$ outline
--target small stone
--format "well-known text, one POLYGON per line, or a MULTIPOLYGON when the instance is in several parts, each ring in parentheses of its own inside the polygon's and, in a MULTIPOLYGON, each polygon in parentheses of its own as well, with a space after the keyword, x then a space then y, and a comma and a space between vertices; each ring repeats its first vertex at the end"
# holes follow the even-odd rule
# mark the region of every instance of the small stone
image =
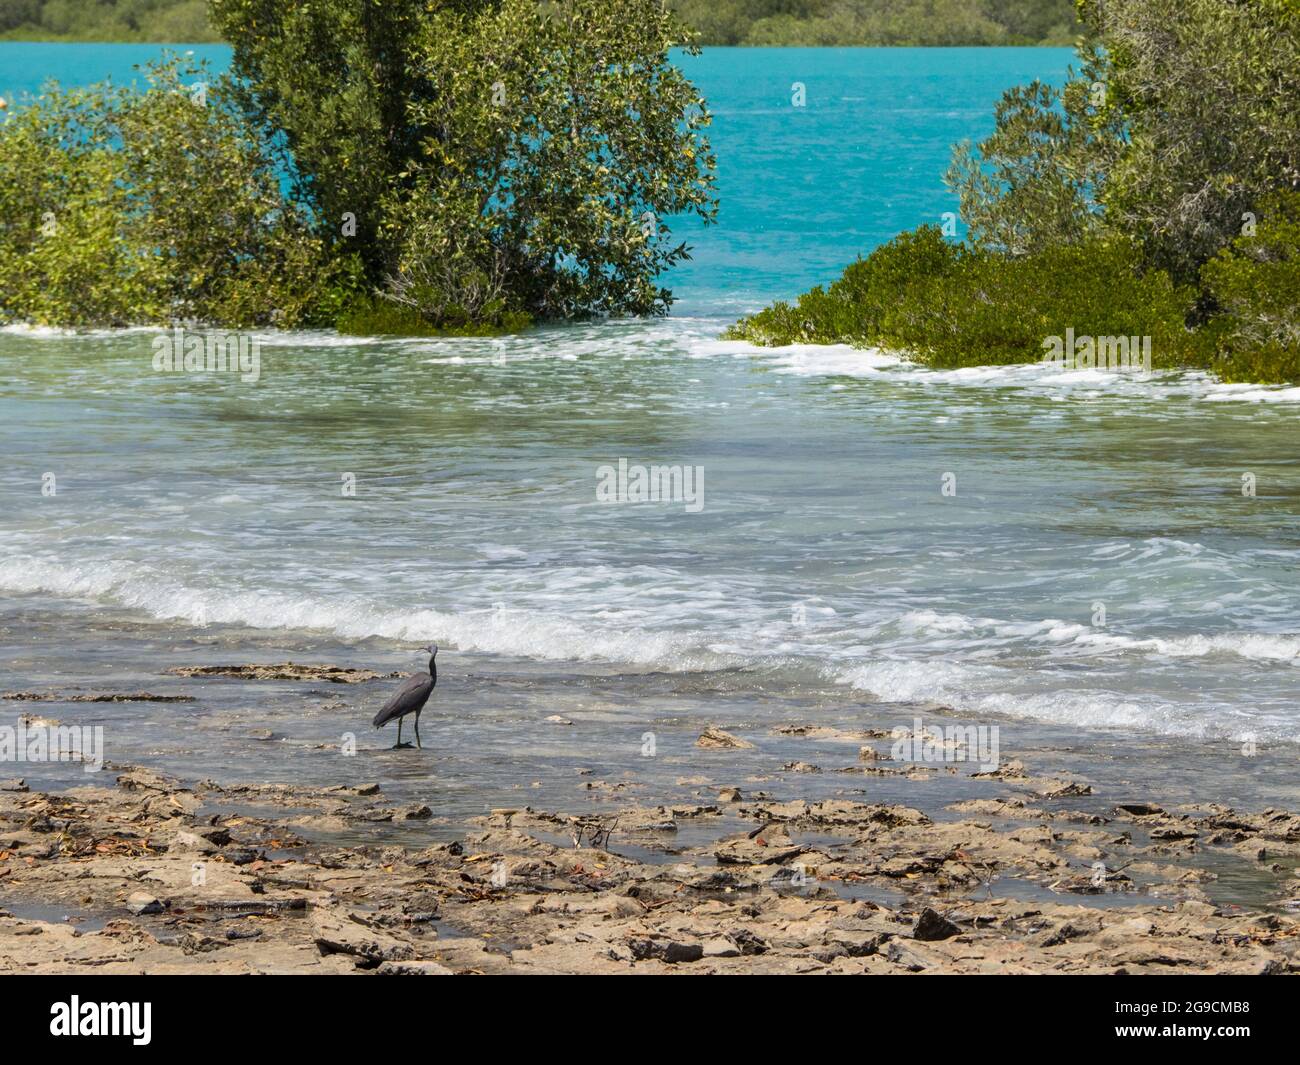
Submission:
POLYGON ((1045 798, 1057 798, 1087 796, 1092 794, 1091 786, 1074 781, 1055 780, 1046 782, 1041 786, 1034 789, 1039 795, 1045 798))
POLYGON ((709 748, 753 749, 754 745, 719 728, 711 726, 700 735, 695 744, 698 748, 709 748))
POLYGON ((146 892, 136 892, 129 896, 126 902, 126 907, 130 913, 136 916, 160 913, 164 910, 163 903, 156 897, 146 892))
POLYGON ((358 785, 336 785, 323 789, 325 792, 359 796, 368 796, 378 794, 381 790, 379 784, 371 782, 358 785))
POLYGON ((545 722, 549 723, 567 726, 573 725, 573 721, 558 715, 552 715, 545 718, 545 722))
POLYGON ((623 943, 615 942, 610 944, 606 954, 611 960, 621 962, 630 962, 635 960, 635 956, 629 945, 623 943))
POLYGON ((911 972, 921 972, 930 967, 928 960, 908 949, 899 940, 890 940, 886 950, 886 957, 889 962, 902 966, 911 972))
POLYGON ((1175 826, 1164 826, 1153 829, 1150 833, 1151 839, 1169 842, 1198 838, 1198 832, 1194 829, 1175 826))
POLYGON ((732 787, 725 787, 719 790, 718 797, 720 802, 734 803, 743 801, 743 797, 741 792, 738 788, 732 787))
POLYGON ((719 935, 710 937, 703 941, 702 948, 704 957, 738 957, 742 955, 738 946, 728 937, 719 935))
POLYGON ((430 960, 407 960, 403 961, 386 961, 380 964, 376 972, 380 975, 399 975, 403 976, 424 975, 440 975, 447 976, 454 975, 454 971, 438 962, 430 960))
POLYGON ((177 852, 190 852, 206 854, 215 853, 219 848, 213 843, 194 832, 179 829, 172 837, 169 850, 177 852))

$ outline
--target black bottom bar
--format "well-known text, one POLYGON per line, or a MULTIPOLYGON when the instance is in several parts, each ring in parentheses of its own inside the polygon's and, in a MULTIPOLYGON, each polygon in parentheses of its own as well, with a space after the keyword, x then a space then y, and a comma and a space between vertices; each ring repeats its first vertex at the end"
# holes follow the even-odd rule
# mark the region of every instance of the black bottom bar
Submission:
MULTIPOLYGON (((495 1054, 514 1043, 537 1050, 544 1031, 559 1039, 587 1030, 611 1034, 641 1010, 672 1031, 671 1009, 688 991, 675 983, 656 988, 596 988, 583 978, 522 981, 490 989, 468 976, 431 982, 398 978, 257 977, 257 983, 225 977, 29 977, 0 979, 0 992, 9 1008, 6 1045, 110 1045, 127 1053, 191 1051, 200 1046, 339 1052, 405 1041, 421 1032, 488 1039, 495 1054), (494 1013, 510 1020, 507 1024, 482 1026, 494 1013)), ((1261 1037, 1283 1038, 1293 1022, 1295 985, 1279 977, 866 977, 853 982, 780 978, 780 1013, 788 1020, 800 1018, 815 1031, 820 1016, 830 1035, 846 1034, 827 1007, 839 994, 868 1013, 858 1037, 869 1037, 874 1051, 892 1045, 913 1049, 946 1032, 1031 1035, 1093 1048, 1099 1040, 1121 1044, 1202 1044, 1224 1053, 1261 1037), (808 1012, 800 1012, 800 998, 808 999, 808 1012)), ((707 998, 716 1012, 710 1024, 747 1028, 756 1020, 746 1007, 733 1013, 724 984, 717 983, 707 998)), ((733 988, 753 1004, 753 983, 733 988)), ((690 1009, 682 1022, 699 1025, 699 1012, 690 1009)))

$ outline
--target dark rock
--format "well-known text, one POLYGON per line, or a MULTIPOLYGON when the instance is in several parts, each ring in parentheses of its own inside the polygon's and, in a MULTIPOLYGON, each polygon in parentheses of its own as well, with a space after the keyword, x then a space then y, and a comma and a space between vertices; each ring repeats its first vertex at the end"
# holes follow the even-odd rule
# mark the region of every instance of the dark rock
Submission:
POLYGON ((844 944, 837 942, 830 943, 809 947, 808 952, 811 957, 825 964, 829 964, 838 958, 849 957, 849 952, 844 944))
POLYGON ((1165 812, 1162 807, 1151 803, 1139 802, 1123 803, 1117 805, 1116 810, 1135 816, 1159 815, 1165 812))
POLYGON ((876 954, 885 938, 881 933, 840 930, 831 933, 830 939, 844 948, 847 955, 851 957, 864 957, 876 954))
POLYGON ((414 959, 402 961, 385 961, 381 963, 376 971, 380 975, 397 975, 404 976, 427 975, 441 975, 446 976, 455 975, 454 970, 433 960, 414 959))
POLYGON ((748 929, 732 929, 729 934, 744 956, 765 954, 769 948, 767 943, 757 935, 748 929))
POLYGON ((682 963, 699 961, 704 955, 703 946, 698 943, 686 943, 670 942, 665 945, 662 955, 664 961, 668 963, 682 963))
POLYGON ((931 908, 926 908, 918 918, 913 929, 913 938, 920 941, 938 941, 950 938, 961 933, 961 928, 931 908))
POLYGON ((263 853, 251 848, 231 848, 221 852, 223 858, 236 866, 241 866, 251 864, 262 857, 263 853))
POLYGON ((222 827, 213 827, 209 828, 195 828, 195 834, 205 839, 219 847, 223 847, 231 843, 232 837, 228 830, 222 827))
POLYGON ((704 957, 704 947, 698 943, 684 943, 643 938, 629 940, 627 944, 632 956, 636 960, 658 959, 670 964, 694 962, 704 957))

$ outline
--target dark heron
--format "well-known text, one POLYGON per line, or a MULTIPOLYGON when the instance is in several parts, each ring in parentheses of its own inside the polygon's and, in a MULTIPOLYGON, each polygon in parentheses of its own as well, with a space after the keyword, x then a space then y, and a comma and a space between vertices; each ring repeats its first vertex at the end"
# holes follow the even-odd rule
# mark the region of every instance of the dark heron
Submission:
POLYGON ((394 719, 398 720, 398 731, 397 742, 393 749, 409 749, 412 745, 401 741, 402 719, 408 714, 415 713, 416 746, 422 748, 418 728, 419 716, 433 691, 437 681, 436 656, 438 649, 436 643, 422 649, 430 654, 428 673, 422 672, 410 676, 378 712, 373 721, 374 728, 380 728, 394 719))

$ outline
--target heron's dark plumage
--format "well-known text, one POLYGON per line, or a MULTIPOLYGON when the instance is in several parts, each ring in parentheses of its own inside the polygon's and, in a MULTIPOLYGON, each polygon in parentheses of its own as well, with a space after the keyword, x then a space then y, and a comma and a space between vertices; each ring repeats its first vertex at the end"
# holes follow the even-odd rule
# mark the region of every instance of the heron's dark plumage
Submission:
POLYGON ((399 719, 410 713, 420 711, 427 702, 437 683, 436 660, 431 656, 428 673, 417 673, 408 678, 391 698, 380 709, 373 720, 373 726, 378 728, 393 720, 399 719))

